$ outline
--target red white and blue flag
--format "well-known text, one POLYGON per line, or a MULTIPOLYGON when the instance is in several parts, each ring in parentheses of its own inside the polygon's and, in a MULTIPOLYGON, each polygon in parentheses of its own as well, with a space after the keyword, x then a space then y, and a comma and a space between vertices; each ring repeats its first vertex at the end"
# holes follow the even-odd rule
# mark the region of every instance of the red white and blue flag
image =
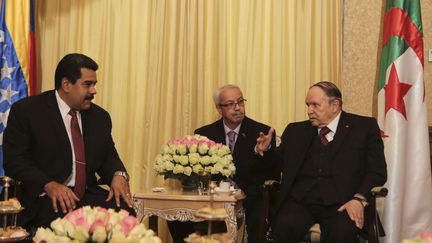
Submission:
POLYGON ((30 70, 35 69, 34 44, 34 37, 30 33, 30 28, 34 31, 33 14, 33 0, 8 1, 2 0, 0 18, 0 66, 1 70, 0 87, 0 175, 4 175, 3 166, 3 154, 2 149, 3 133, 7 125, 7 120, 11 105, 17 101, 26 97, 28 92, 26 81, 29 81, 31 76, 35 81, 35 72, 30 70), (33 27, 30 27, 32 21, 33 27))

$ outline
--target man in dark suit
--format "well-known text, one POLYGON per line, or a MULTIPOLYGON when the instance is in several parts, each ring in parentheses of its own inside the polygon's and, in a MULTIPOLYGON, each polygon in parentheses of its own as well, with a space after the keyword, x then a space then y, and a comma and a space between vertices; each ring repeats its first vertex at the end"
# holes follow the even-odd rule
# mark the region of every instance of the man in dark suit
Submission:
POLYGON ((299 242, 314 223, 320 223, 322 235, 322 242, 337 243, 358 242, 358 233, 364 224, 364 206, 372 188, 385 184, 387 175, 382 141, 379 128, 375 119, 369 117, 359 116, 342 111, 342 97, 338 88, 332 82, 320 82, 311 86, 306 98, 307 109, 309 120, 290 124, 286 128, 281 138, 282 142, 278 149, 267 149, 273 130, 266 135, 261 135, 257 142, 257 148, 258 152, 268 158, 272 158, 273 162, 283 162, 282 184, 275 208, 275 217, 272 224, 275 242, 299 242))
POLYGON ((91 102, 96 92, 95 86, 97 81, 96 72, 98 65, 90 58, 81 54, 68 54, 58 64, 55 74, 55 89, 20 101, 13 105, 10 112, 3 142, 4 156, 4 164, 6 175, 23 182, 21 202, 25 209, 22 214, 22 225, 31 231, 39 226, 46 227, 53 220, 78 207, 89 205, 115 208, 122 207, 132 212, 133 202, 131 198, 127 172, 115 148, 111 133, 112 124, 109 114, 102 108, 91 102), (109 192, 99 187, 99 183, 111 185, 109 192), (96 172, 100 178, 98 182, 96 178, 96 172))
MULTIPOLYGON (((215 92, 213 97, 217 110, 222 118, 211 124, 202 127, 195 130, 195 134, 203 135, 216 142, 226 144, 231 150, 236 168, 236 172, 233 179, 236 184, 243 190, 247 197, 244 202, 246 217, 246 226, 248 237, 248 241, 253 243, 257 241, 258 226, 261 217, 262 207, 262 186, 265 180, 269 178, 279 178, 280 173, 278 168, 269 166, 264 168, 267 173, 256 169, 256 164, 259 158, 256 154, 254 148, 260 133, 267 133, 270 127, 249 118, 245 116, 245 105, 246 101, 239 87, 234 85, 224 85, 215 92), (231 133, 233 137, 230 139, 231 133)), ((271 146, 275 147, 275 137, 271 136, 271 146)))

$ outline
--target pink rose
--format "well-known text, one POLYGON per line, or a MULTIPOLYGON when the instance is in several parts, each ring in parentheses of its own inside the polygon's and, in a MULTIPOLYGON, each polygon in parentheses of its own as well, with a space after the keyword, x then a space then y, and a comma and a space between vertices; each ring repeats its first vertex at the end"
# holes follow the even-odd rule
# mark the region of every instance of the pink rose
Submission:
POLYGON ((74 225, 83 227, 84 229, 88 231, 90 227, 84 214, 84 212, 83 208, 80 208, 78 209, 68 213, 64 218, 74 225))
POLYGON ((432 243, 432 232, 421 232, 420 234, 420 238, 427 241, 428 243, 432 243))
POLYGON ((137 219, 133 216, 128 215, 119 222, 120 225, 124 234, 124 235, 128 235, 129 233, 138 223, 137 219))
POLYGON ((98 226, 100 226, 106 229, 105 221, 101 219, 96 219, 98 220, 95 220, 91 226, 90 225, 89 232, 90 234, 94 232, 98 226))

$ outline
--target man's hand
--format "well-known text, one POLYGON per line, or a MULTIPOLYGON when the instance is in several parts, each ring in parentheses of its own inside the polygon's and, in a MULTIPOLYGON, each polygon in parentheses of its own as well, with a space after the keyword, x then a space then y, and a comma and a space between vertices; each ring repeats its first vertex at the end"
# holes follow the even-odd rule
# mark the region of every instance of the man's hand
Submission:
POLYGON ((79 199, 74 193, 71 189, 64 185, 56 182, 52 181, 47 183, 44 187, 45 192, 52 201, 52 205, 55 213, 59 212, 58 211, 58 207, 57 203, 59 203, 62 211, 63 213, 67 213, 68 211, 72 211, 76 206, 76 202, 80 200, 79 199))
POLYGON ((340 212, 346 210, 351 220, 355 221, 356 226, 360 229, 362 229, 364 224, 364 209, 362 204, 360 201, 353 199, 343 205, 337 210, 340 212))
POLYGON ((132 208, 134 204, 131 195, 129 185, 125 178, 122 176, 118 175, 114 175, 111 183, 110 190, 108 197, 106 200, 107 201, 111 200, 114 196, 116 203, 117 206, 120 207, 120 197, 122 197, 127 205, 131 208, 132 208))
POLYGON ((272 140, 272 137, 274 132, 274 128, 270 128, 270 129, 267 135, 266 135, 262 132, 260 132, 259 136, 257 139, 257 143, 255 148, 258 153, 262 156, 264 155, 264 153, 268 148, 272 140))

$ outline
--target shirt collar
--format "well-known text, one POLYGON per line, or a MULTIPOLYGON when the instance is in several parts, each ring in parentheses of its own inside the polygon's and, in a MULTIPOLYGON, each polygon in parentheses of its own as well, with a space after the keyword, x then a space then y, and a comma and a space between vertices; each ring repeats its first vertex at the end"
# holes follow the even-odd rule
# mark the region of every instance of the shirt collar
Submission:
MULTIPOLYGON (((62 118, 65 118, 68 114, 71 109, 66 103, 65 101, 61 99, 60 95, 59 95, 57 90, 55 90, 55 94, 57 102, 62 118)), ((77 112, 78 114, 80 113, 78 112, 77 112)))
POLYGON ((337 127, 340 119, 341 113, 341 111, 339 111, 338 115, 326 126, 334 133, 336 133, 337 127))
POLYGON ((226 136, 228 132, 233 131, 237 134, 239 134, 240 126, 241 128, 241 123, 234 129, 233 130, 228 127, 225 123, 226 122, 223 122, 225 134, 226 136))

